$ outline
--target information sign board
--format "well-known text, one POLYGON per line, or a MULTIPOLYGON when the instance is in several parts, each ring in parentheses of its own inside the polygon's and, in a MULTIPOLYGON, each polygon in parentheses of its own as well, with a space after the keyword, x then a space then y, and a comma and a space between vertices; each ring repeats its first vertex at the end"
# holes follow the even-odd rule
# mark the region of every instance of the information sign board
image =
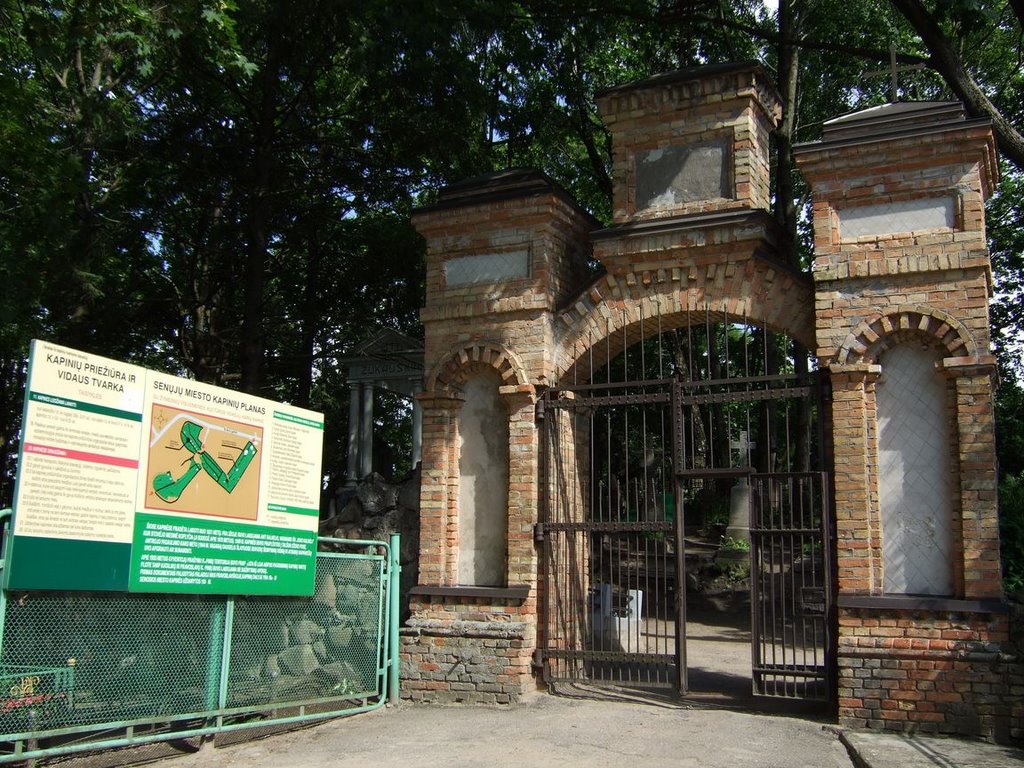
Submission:
POLYGON ((217 594, 312 595, 318 520, 323 419, 321 414, 38 341, 32 342, 15 499, 11 557, 6 574, 9 589, 115 590, 217 594))

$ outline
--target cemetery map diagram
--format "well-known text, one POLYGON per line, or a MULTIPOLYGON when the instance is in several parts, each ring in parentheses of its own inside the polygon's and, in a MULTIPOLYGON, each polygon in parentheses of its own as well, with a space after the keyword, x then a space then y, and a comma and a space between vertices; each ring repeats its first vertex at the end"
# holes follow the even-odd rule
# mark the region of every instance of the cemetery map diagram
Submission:
POLYGON ((251 520, 257 520, 259 481, 263 436, 262 427, 207 415, 201 415, 165 405, 154 405, 148 449, 146 508, 150 509, 251 520))

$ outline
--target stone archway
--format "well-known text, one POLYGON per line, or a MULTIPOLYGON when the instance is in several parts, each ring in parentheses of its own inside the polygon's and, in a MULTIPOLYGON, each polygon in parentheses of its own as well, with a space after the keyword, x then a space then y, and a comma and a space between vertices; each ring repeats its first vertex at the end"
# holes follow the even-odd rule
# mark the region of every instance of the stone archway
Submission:
MULTIPOLYGON (((708 322, 720 322, 759 326, 791 337, 809 349, 814 347, 814 296, 812 280, 774 259, 741 251, 726 262, 668 270, 640 270, 623 275, 607 274, 601 277, 569 308, 560 313, 556 322, 556 368, 558 381, 586 380, 592 367, 597 368, 628 346, 653 333, 708 322)), ((693 260, 693 254, 681 249, 669 249, 662 257, 684 264, 693 260)))

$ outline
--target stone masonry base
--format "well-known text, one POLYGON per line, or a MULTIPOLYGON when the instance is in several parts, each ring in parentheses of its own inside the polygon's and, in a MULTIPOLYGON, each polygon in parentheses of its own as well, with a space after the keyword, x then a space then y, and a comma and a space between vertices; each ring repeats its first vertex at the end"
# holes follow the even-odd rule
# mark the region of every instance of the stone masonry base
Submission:
POLYGON ((400 640, 402 698, 416 702, 488 704, 515 704, 527 693, 535 689, 531 671, 531 654, 526 641, 527 623, 511 621, 460 621, 452 622, 412 618, 402 630, 400 640))
POLYGON ((999 613, 963 613, 939 611, 885 611, 841 610, 838 661, 839 725, 893 731, 975 736, 1002 742, 1021 737, 1022 664, 1007 648, 1007 616, 999 613))

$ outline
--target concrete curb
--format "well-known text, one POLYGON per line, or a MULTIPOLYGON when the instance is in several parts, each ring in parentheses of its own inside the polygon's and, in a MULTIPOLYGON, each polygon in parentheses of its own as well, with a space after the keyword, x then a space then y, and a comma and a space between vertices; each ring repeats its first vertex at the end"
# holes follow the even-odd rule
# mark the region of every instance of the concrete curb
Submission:
POLYGON ((838 730, 839 739, 847 749, 856 768, 973 768, 1024 768, 1024 750, 979 741, 941 737, 889 734, 858 731, 838 730))

